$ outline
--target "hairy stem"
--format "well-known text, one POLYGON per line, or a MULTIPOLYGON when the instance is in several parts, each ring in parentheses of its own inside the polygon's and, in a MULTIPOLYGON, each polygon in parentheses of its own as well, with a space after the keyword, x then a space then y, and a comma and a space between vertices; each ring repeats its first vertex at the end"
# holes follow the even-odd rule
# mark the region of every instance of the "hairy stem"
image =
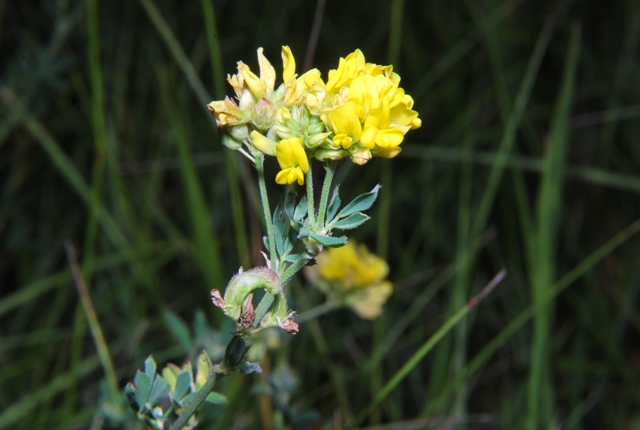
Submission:
POLYGON ((269 249, 269 257, 273 270, 277 272, 278 264, 278 259, 276 251, 274 232, 274 227, 272 221, 271 212, 266 188, 266 184, 264 174, 264 155, 260 154, 255 157, 255 166, 258 174, 258 178, 260 194, 267 233, 269 249))
POLYGON ((303 253, 280 275, 281 285, 284 286, 298 271, 302 269, 305 265, 311 258, 307 253, 303 253))
POLYGON ((262 319, 273 303, 274 302, 275 294, 266 293, 265 294, 258 305, 255 311, 255 326, 257 327, 260 323, 262 319))
MULTIPOLYGON (((206 398, 212 391, 219 379, 218 374, 214 371, 189 404, 184 408, 183 412, 175 422, 171 426, 169 430, 178 430, 182 429, 206 399, 206 398)), ((220 377, 224 376, 222 373, 220 377)))

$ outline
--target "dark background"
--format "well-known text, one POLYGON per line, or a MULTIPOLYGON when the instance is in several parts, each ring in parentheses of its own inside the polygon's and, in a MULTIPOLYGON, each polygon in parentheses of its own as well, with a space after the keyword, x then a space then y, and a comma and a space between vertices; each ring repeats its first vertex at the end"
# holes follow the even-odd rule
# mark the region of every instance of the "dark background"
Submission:
MULTIPOLYGON (((374 160, 362 168, 346 162, 336 176, 347 199, 383 183, 381 198, 372 211, 372 219, 355 236, 389 261, 395 291, 376 322, 361 321, 348 310, 335 311, 305 325, 295 338, 284 338, 261 362, 266 374, 282 382, 290 374, 298 383, 281 389, 282 403, 254 393, 260 376, 229 378, 219 388, 230 404, 206 408, 203 428, 280 428, 315 410, 312 428, 341 428, 362 413, 380 390, 438 329, 503 267, 509 272, 500 286, 421 360, 362 425, 390 424, 392 428, 491 428, 636 429, 640 425, 638 293, 640 289, 640 197, 640 76, 639 69, 640 5, 635 1, 479 1, 262 1, 4 1, 0 1, 0 428, 131 428, 133 417, 109 390, 109 379, 122 388, 151 352, 160 365, 181 361, 204 344, 218 355, 230 328, 208 299, 208 290, 223 287, 237 268, 261 264, 261 221, 254 176, 246 161, 222 147, 206 103, 233 92, 224 80, 240 59, 257 71, 256 49, 261 45, 279 74, 281 45, 290 45, 301 73, 313 66, 325 73, 358 47, 370 62, 393 65, 422 120, 422 128, 407 134, 401 155, 392 160, 374 160), (89 324, 71 272, 65 242, 75 250, 97 319, 89 324), (90 327, 101 326, 115 371, 104 370, 90 327)), ((301 313, 323 301, 301 278, 292 284, 289 296, 301 313)), ((272 196, 282 190, 269 182, 272 196)))

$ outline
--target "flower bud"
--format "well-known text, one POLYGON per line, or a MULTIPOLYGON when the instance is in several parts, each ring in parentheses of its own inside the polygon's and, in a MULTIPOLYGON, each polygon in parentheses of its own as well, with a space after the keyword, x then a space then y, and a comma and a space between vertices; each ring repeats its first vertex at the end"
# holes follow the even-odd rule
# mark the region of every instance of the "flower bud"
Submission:
POLYGON ((251 346, 251 344, 246 340, 244 336, 237 334, 232 337, 232 339, 227 346, 225 353, 224 359, 224 363, 229 369, 233 369, 240 365, 243 361, 251 346))

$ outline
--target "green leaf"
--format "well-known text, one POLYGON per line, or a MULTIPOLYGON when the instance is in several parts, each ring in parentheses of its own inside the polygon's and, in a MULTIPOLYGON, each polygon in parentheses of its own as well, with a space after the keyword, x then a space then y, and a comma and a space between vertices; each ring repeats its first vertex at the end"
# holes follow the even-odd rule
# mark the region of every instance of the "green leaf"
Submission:
POLYGON ((298 259, 301 254, 289 254, 291 255, 287 255, 287 258, 286 256, 285 261, 293 263, 294 262, 298 259))
POLYGON ((176 382, 174 393, 174 399, 180 401, 184 396, 190 388, 191 386, 192 375, 187 371, 186 371, 178 375, 176 382))
POLYGON ((337 248, 345 245, 348 240, 346 236, 335 237, 327 236, 323 236, 311 233, 310 237, 325 246, 333 248, 337 248))
POLYGON ((195 396, 196 396, 197 392, 192 392, 188 394, 180 401, 181 405, 186 405, 192 401, 195 396))
POLYGON ((153 380, 154 376, 155 376, 157 367, 155 362, 152 356, 151 355, 145 360, 144 365, 145 369, 144 373, 151 379, 149 380, 153 380))
POLYGON ((228 403, 228 399, 223 394, 215 392, 210 392, 205 399, 205 401, 214 404, 224 404, 228 403))
POLYGON ((163 318, 165 323, 167 327, 174 337, 178 342, 183 349, 186 354, 191 350, 193 343, 188 326, 174 313, 168 310, 163 311, 163 318))
POLYGON ((152 385, 152 380, 147 374, 137 371, 136 378, 136 394, 139 404, 143 407, 147 402, 151 391, 152 385))
POLYGON ((158 375, 155 379, 149 398, 148 402, 152 405, 156 405, 162 400, 167 397, 170 392, 170 386, 168 382, 163 378, 158 375))
POLYGON ((206 334, 207 330, 207 322, 206 317, 203 311, 199 307, 195 313, 193 323, 193 329, 194 337, 196 342, 203 339, 206 334))
POLYGON ((295 207, 295 202, 297 197, 297 193, 296 192, 292 190, 288 190, 285 195, 284 208, 285 212, 291 221, 292 220, 294 219, 295 207))
POLYGON ((128 403, 130 406, 133 411, 138 412, 140 411, 140 405, 137 398, 135 386, 130 382, 128 382, 126 386, 124 391, 127 398, 128 403))
POLYGON ((381 186, 379 183, 371 192, 365 193, 358 196, 352 201, 348 204, 338 213, 337 218, 344 218, 352 214, 368 210, 372 206, 376 199, 381 186))
POLYGON ((293 218, 294 223, 299 224, 301 224, 303 219, 307 214, 308 208, 306 196, 303 196, 300 200, 300 201, 296 207, 293 218))
POLYGON ((330 225, 333 228, 343 230, 353 229, 361 225, 365 222, 370 219, 370 217, 360 212, 358 212, 339 219, 334 223, 330 225))
POLYGON ((290 229, 288 234, 283 238, 283 244, 282 255, 286 255, 291 252, 297 240, 297 235, 296 235, 294 230, 290 229))
MULTIPOLYGON (((283 254, 283 223, 278 221, 282 218, 278 215, 283 213, 280 208, 280 205, 278 205, 275 210, 273 216, 273 220, 274 238, 276 247, 276 251, 279 256, 283 254)), ((276 256, 271 256, 269 257, 273 258, 276 256)))
POLYGON ((339 184, 335 186, 331 199, 329 203, 327 212, 326 219, 330 221, 334 218, 341 204, 341 200, 339 194, 339 184))
POLYGON ((310 231, 310 227, 308 223, 303 223, 298 233, 298 237, 301 238, 309 237, 308 236, 310 231))

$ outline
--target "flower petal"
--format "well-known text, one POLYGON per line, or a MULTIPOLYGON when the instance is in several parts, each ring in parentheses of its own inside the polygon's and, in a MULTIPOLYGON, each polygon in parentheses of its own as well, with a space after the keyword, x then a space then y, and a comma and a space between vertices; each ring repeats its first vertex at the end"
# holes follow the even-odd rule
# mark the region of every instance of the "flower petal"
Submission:
POLYGON ((263 48, 258 48, 258 58, 260 69, 260 79, 262 82, 266 91, 270 94, 274 89, 276 74, 275 70, 271 64, 266 58, 263 54, 263 48))
POLYGON ((283 46, 281 54, 283 65, 283 80, 285 84, 292 80, 295 76, 296 63, 292 53, 288 46, 283 46))
POLYGON ((276 147, 277 143, 271 139, 264 136, 258 132, 254 130, 250 135, 251 141, 254 147, 255 147, 262 152, 267 155, 276 156, 276 147))

